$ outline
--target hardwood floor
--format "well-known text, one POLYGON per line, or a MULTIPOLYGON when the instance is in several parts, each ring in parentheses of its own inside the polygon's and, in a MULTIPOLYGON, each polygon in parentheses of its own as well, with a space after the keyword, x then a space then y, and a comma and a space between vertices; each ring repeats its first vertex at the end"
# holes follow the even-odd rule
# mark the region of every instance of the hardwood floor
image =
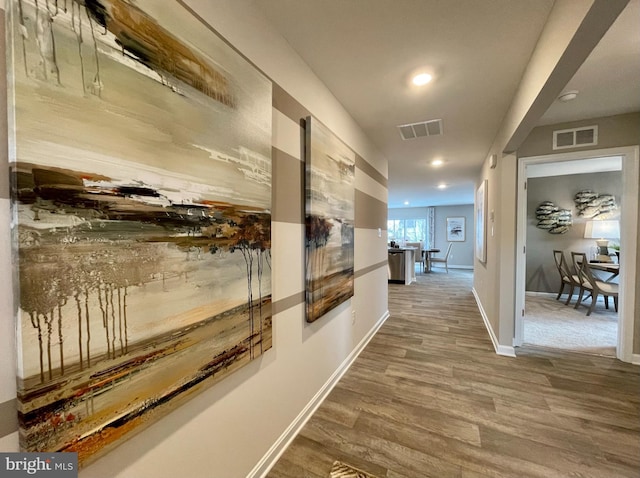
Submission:
POLYGON ((335 459, 380 478, 439 477, 479 478, 484 477, 526 478, 587 477, 591 478, 640 477, 640 369, 612 358, 532 348, 519 348, 517 358, 496 356, 473 297, 471 272, 452 270, 418 276, 418 283, 409 286, 389 284, 389 307, 392 314, 269 473, 268 477, 328 477, 335 459))

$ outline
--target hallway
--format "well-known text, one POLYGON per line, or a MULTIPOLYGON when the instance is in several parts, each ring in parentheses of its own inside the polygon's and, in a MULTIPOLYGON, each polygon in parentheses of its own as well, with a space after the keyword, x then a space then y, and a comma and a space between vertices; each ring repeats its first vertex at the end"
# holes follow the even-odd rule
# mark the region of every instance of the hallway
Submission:
POLYGON ((611 358, 525 348, 518 349, 518 358, 496 356, 473 297, 471 271, 452 270, 448 273, 419 274, 417 282, 409 286, 389 284, 389 306, 391 315, 270 472, 268 477, 329 477, 333 461, 340 461, 379 478, 439 477, 594 477, 637 477, 640 469, 640 376, 636 367, 611 358))

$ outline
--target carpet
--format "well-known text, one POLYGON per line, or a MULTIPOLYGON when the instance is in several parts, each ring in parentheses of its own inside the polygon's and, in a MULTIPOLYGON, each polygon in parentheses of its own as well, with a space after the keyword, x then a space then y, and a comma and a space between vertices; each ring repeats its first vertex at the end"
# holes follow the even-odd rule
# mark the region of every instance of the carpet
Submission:
POLYGON ((330 476, 330 478, 376 478, 375 476, 362 471, 352 467, 339 461, 335 461, 333 464, 330 476))
MULTIPOLYGON (((549 294, 527 293, 525 301, 524 343, 530 345, 562 349, 600 355, 615 356, 615 350, 617 343, 618 316, 614 309, 613 300, 609 300, 609 309, 605 308, 604 299, 600 297, 593 313, 589 317, 585 316, 588 308, 581 305, 578 309, 574 309, 575 299, 568 305, 564 306, 565 294, 559 300, 555 300, 556 294, 549 294)), ((585 304, 590 305, 590 298, 585 304)))

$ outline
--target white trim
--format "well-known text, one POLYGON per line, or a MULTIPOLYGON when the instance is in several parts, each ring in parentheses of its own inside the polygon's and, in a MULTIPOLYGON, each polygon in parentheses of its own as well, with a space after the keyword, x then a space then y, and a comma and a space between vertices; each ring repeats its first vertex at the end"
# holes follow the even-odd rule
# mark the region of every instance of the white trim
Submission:
POLYGON ((288 427, 256 465, 248 474, 246 478, 264 478, 275 464, 293 440, 346 372, 369 342, 375 335, 379 329, 390 316, 387 310, 374 326, 347 357, 288 427))
POLYGON ((637 229, 638 225, 638 199, 640 194, 638 187, 640 180, 640 146, 626 146, 595 150, 552 154, 540 156, 518 158, 518 186, 516 262, 516 305, 514 313, 514 345, 520 345, 523 338, 523 329, 524 319, 519 312, 524 307, 525 285, 525 268, 526 256, 523 251, 526 241, 526 192, 524 185, 526 178, 526 166, 529 164, 567 161, 610 156, 622 156, 622 193, 621 220, 622 228, 620 241, 621 249, 625 251, 624 263, 630 265, 621 269, 620 276, 620 293, 618 333, 616 356, 620 361, 632 362, 634 328, 635 290, 637 280, 635 267, 638 247, 637 229))
POLYGON ((489 321, 486 313, 482 305, 479 297, 475 289, 476 288, 472 288, 472 292, 474 296, 486 328, 488 332, 495 350, 498 355, 506 356, 511 357, 516 357, 515 351, 514 347, 510 346, 500 345, 489 321))
POLYGON ((640 365, 640 354, 632 354, 632 356, 631 363, 634 365, 640 365))
POLYGON ((621 205, 621 215, 620 219, 623 226, 621 231, 620 246, 624 254, 623 263, 630 267, 623 267, 620 272, 620 293, 619 316, 623 320, 619 320, 618 335, 618 345, 615 356, 622 361, 631 362, 633 353, 633 341, 635 325, 634 312, 639 305, 635 301, 640 300, 635 294, 637 283, 640 278, 636 276, 636 269, 638 249, 638 201, 640 197, 640 147, 636 146, 631 148, 626 148, 626 153, 623 159, 622 179, 623 185, 621 205), (635 196, 631 193, 635 190, 635 196))
POLYGON ((527 194, 526 185, 527 179, 526 167, 529 162, 525 159, 518 159, 517 178, 516 229, 516 260, 515 283, 514 335, 513 342, 514 347, 520 347, 524 341, 524 322, 523 311, 525 307, 526 277, 526 255, 525 251, 526 243, 527 219, 527 194))
POLYGON ((511 346, 498 345, 496 352, 498 355, 510 357, 516 357, 515 348, 511 346))

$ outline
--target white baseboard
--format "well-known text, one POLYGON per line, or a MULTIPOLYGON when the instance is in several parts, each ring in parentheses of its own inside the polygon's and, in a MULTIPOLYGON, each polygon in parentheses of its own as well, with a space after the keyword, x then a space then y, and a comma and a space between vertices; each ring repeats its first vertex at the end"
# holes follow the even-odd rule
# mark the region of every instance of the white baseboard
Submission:
POLYGON ((472 288, 472 292, 474 296, 486 328, 488 332, 495 350, 498 355, 506 356, 511 357, 516 357, 515 350, 516 349, 512 346, 499 345, 497 338, 493 329, 488 319, 488 317, 483 307, 475 288, 472 288))
POLYGON ((357 345, 327 381, 303 409, 300 413, 288 427, 251 471, 246 478, 264 478, 306 423, 346 372, 361 352, 373 337, 389 316, 389 312, 387 310, 374 326, 357 345))
POLYGON ((632 354, 632 356, 631 363, 635 365, 640 365, 640 354, 632 354))

